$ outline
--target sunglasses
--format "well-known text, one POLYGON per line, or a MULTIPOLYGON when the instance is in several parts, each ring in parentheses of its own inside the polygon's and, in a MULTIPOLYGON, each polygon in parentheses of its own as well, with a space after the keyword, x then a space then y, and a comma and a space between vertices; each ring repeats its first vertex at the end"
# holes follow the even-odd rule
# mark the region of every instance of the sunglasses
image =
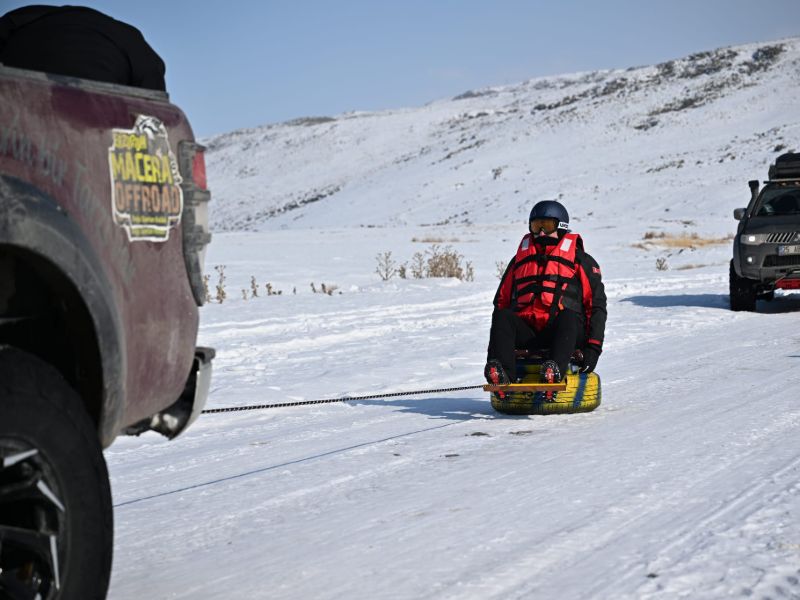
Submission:
POLYGON ((535 218, 530 223, 530 228, 533 233, 537 233, 543 230, 545 234, 551 234, 557 230, 559 223, 557 219, 547 218, 535 218))

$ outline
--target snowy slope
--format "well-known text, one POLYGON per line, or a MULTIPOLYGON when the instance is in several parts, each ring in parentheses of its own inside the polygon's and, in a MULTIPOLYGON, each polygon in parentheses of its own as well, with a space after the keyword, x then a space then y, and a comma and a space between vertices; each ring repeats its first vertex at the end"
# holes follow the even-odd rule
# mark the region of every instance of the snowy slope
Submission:
POLYGON ((537 79, 515 86, 483 89, 419 108, 301 120, 231 133, 207 140, 209 178, 215 182, 213 225, 216 230, 444 223, 498 223, 516 219, 532 198, 564 197, 577 217, 612 209, 617 213, 632 210, 655 214, 669 207, 691 218, 728 214, 721 205, 726 198, 747 197, 742 181, 762 175, 778 147, 794 147, 800 121, 795 92, 800 82, 800 38, 722 49, 653 66, 537 79))
POLYGON ((672 76, 665 66, 546 79, 408 110, 345 116, 317 125, 281 125, 212 139, 209 160, 217 231, 206 263, 226 266, 228 300, 203 307, 200 343, 218 348, 210 405, 216 407, 480 384, 497 267, 514 253, 532 201, 562 192, 576 228, 602 267, 610 306, 605 348, 598 367, 603 383, 603 404, 592 414, 512 418, 494 413, 485 393, 474 391, 204 416, 178 440, 169 443, 154 434, 118 440, 107 452, 115 503, 116 545, 110 598, 499 598, 768 598, 800 596, 800 409, 796 391, 800 385, 800 294, 780 294, 753 314, 729 311, 726 281, 731 242, 700 243, 735 231, 731 210, 747 201, 746 179, 764 176, 779 144, 797 147, 797 102, 781 87, 797 81, 800 42, 789 39, 771 66, 723 89, 700 107, 657 113, 658 125, 636 129, 656 108, 732 77, 762 45, 717 51, 707 61, 732 61, 719 71, 681 79, 673 73, 708 63, 702 57, 675 62, 672 76), (378 279, 375 255, 390 249, 400 262, 430 247, 430 239, 450 245, 475 265, 475 279, 378 279), (672 248, 643 240, 646 233, 698 234, 698 242, 672 248), (278 296, 241 299, 252 276, 284 292, 278 296), (268 218, 268 212, 337 187, 338 192, 268 218), (465 134, 488 141, 442 160, 465 134), (595 94, 620 77, 639 82, 624 93, 595 94), (332 296, 312 293, 310 283, 338 286, 332 296), (247 166, 254 175, 239 179, 234 172, 247 166), (531 109, 577 97, 561 107, 531 109), (660 257, 670 269, 655 270, 660 257))

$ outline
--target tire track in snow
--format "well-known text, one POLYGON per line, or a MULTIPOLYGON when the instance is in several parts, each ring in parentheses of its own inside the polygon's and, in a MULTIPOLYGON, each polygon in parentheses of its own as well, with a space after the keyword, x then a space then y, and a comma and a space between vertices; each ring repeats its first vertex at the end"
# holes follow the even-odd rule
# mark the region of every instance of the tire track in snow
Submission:
POLYGON ((313 455, 262 467, 208 481, 198 483, 150 495, 127 500, 114 504, 114 508, 116 509, 187 492, 193 491, 231 481, 265 473, 289 466, 326 458, 339 454, 393 440, 398 439, 462 424, 462 422, 451 422, 432 427, 398 434, 327 451, 313 455))
MULTIPOLYGON (((557 597, 564 577, 571 579, 578 569, 582 582, 600 582, 583 586, 581 591, 566 593, 564 597, 589 599, 602 598, 641 598, 653 596, 676 597, 670 587, 660 593, 645 594, 642 588, 648 585, 647 573, 659 573, 663 583, 666 570, 703 548, 702 542, 707 529, 715 522, 732 513, 737 513, 737 521, 797 486, 796 481, 790 481, 765 498, 758 496, 767 486, 796 469, 800 463, 800 456, 796 456, 781 467, 764 476, 767 481, 759 482, 734 496, 731 500, 704 513, 699 521, 680 526, 676 534, 666 536, 667 543, 653 560, 634 559, 633 563, 609 576, 607 560, 593 563, 593 556, 624 556, 630 551, 626 547, 627 539, 638 532, 655 529, 660 532, 669 531, 671 527, 653 526, 663 518, 664 506, 674 500, 663 496, 642 511, 642 498, 632 498, 616 505, 611 519, 606 515, 590 515, 570 522, 569 527, 555 533, 549 532, 536 539, 526 539, 526 547, 533 550, 526 552, 516 547, 506 551, 503 559, 493 558, 503 565, 502 569, 490 569, 476 581, 463 583, 458 592, 442 594, 446 598, 505 598, 557 597), (668 555, 677 548, 681 548, 693 537, 701 538, 691 548, 685 548, 675 559, 668 555), (552 577, 559 572, 562 577, 552 577)), ((675 493, 674 502, 681 502, 683 494, 675 493)), ((759 454, 762 449, 757 447, 752 454, 759 454)))
MULTIPOLYGON (((731 500, 729 504, 721 506, 718 510, 710 512, 696 527, 690 528, 670 543, 652 563, 650 569, 656 572, 662 572, 672 568, 678 564, 693 560, 703 550, 713 546, 714 540, 708 540, 708 535, 703 535, 703 529, 711 530, 715 537, 734 528, 738 528, 752 516, 779 503, 779 499, 791 495, 792 491, 797 489, 797 481, 792 474, 800 465, 800 455, 787 463, 784 467, 770 473, 764 473, 764 479, 731 500), (670 551, 675 548, 686 545, 689 540, 693 541, 691 548, 674 558, 669 556, 670 551), (726 518, 729 519, 721 531, 713 531, 712 526, 726 518), (769 493, 764 493, 770 488, 779 484, 780 488, 769 493)), ((796 588, 799 583, 795 580, 793 584, 796 588)))
MULTIPOLYGON (((736 450, 734 459, 725 460, 712 470, 699 471, 693 468, 681 477, 686 480, 675 482, 676 489, 668 495, 659 493, 651 504, 643 501, 648 497, 625 497, 615 504, 612 515, 590 515, 582 519, 570 521, 568 529, 548 533, 525 543, 532 551, 510 548, 502 559, 494 559, 503 567, 488 572, 462 589, 479 591, 475 597, 516 598, 539 597, 556 597, 560 577, 552 577, 556 573, 570 573, 562 569, 565 564, 581 565, 581 578, 586 581, 600 581, 599 587, 586 587, 590 592, 567 595, 582 598, 622 597, 623 586, 637 576, 647 582, 645 564, 640 558, 631 557, 623 577, 608 577, 608 561, 600 561, 595 568, 590 557, 607 555, 624 557, 630 550, 627 538, 639 531, 654 529, 660 532, 673 532, 675 521, 681 530, 669 548, 679 547, 687 539, 730 511, 727 502, 742 502, 756 497, 763 484, 756 484, 751 491, 741 492, 721 506, 700 514, 700 522, 686 516, 693 512, 676 511, 670 506, 680 506, 693 490, 717 478, 723 482, 730 481, 730 471, 739 462, 747 463, 749 458, 761 456, 770 439, 781 438, 797 428, 800 413, 777 416, 770 428, 760 430, 739 443, 750 451, 736 450), (546 581, 544 593, 538 581, 546 581)), ((687 432, 696 431, 702 436, 704 422, 732 413, 729 420, 750 404, 747 397, 729 405, 724 397, 715 399, 715 404, 698 407, 696 394, 687 393, 687 401, 668 409, 674 418, 679 415, 687 432)), ((676 348, 672 362, 660 365, 660 371, 683 370, 689 377, 684 384, 692 390, 703 383, 704 366, 718 363, 732 351, 727 347, 717 347, 701 354, 695 353, 690 364, 684 365, 687 344, 691 348, 692 340, 685 339, 676 348)), ((659 380, 649 382, 639 379, 614 386, 613 395, 617 397, 625 393, 624 387, 637 387, 637 394, 641 399, 636 404, 657 414, 663 410, 656 399, 662 397, 659 380)), ((737 360, 750 362, 749 354, 754 354, 756 364, 759 354, 765 351, 762 345, 743 345, 746 354, 737 353, 737 360)), ((773 378, 767 386, 759 385, 758 392, 769 397, 773 389, 778 396, 784 385, 773 378)), ((794 455, 789 464, 773 468, 777 476, 789 471, 800 463, 800 458, 794 455)), ((462 592, 444 597, 462 597, 462 592)), ((717 327, 727 327, 727 323, 716 323, 717 327)), ((641 370, 635 364, 630 367, 637 372, 641 370)), ((736 363, 727 365, 732 369, 737 369, 736 363)), ((725 436, 725 430, 714 435, 725 436)))
MULTIPOLYGON (((677 557, 669 556, 676 549, 684 546, 693 538, 705 538, 714 523, 733 513, 737 522, 741 523, 752 513, 762 509, 764 505, 785 494, 798 484, 794 479, 783 483, 777 491, 765 496, 759 496, 769 487, 775 484, 776 480, 785 479, 788 474, 800 467, 800 453, 781 466, 763 475, 762 479, 737 493, 730 499, 720 505, 702 513, 699 519, 680 526, 676 532, 665 539, 665 544, 653 559, 648 560, 645 572, 661 574, 677 564, 686 561, 686 557, 690 558, 706 545, 703 539, 696 540, 690 548, 685 548, 677 557)), ((631 569, 624 573, 617 579, 604 586, 594 588, 582 596, 586 598, 607 597, 613 587, 617 590, 636 577, 644 581, 642 569, 631 569)), ((647 583, 641 583, 636 587, 635 598, 643 598, 645 593, 639 590, 647 583)), ((670 591, 661 592, 669 597, 670 591)), ((654 592, 646 596, 659 595, 654 592)), ((760 452, 760 447, 752 453, 760 452)))
MULTIPOLYGON (((317 379, 329 372, 347 372, 353 356, 358 356, 367 348, 391 348, 400 343, 419 345, 443 342, 451 346, 454 342, 451 331, 465 326, 482 332, 488 324, 491 303, 486 293, 477 293, 444 301, 440 300, 326 313, 309 318, 305 313, 279 319, 281 324, 271 323, 266 328, 252 327, 252 320, 245 320, 241 326, 229 320, 215 333, 205 332, 205 342, 220 348, 215 365, 214 391, 209 400, 209 406, 219 406, 218 395, 233 387, 258 386, 280 380, 279 371, 271 365, 280 364, 280 370, 294 373, 293 381, 317 379), (228 336, 238 341, 235 345, 223 341, 228 336)), ((302 399, 309 397, 330 397, 330 393, 317 393, 305 386, 290 382, 282 383, 282 394, 302 399)), ((355 395, 374 391, 374 387, 359 387, 334 392, 355 395)), ((416 374, 411 377, 399 370, 398 381, 409 383, 419 380, 416 374)), ((389 387, 403 389, 397 383, 389 387)))

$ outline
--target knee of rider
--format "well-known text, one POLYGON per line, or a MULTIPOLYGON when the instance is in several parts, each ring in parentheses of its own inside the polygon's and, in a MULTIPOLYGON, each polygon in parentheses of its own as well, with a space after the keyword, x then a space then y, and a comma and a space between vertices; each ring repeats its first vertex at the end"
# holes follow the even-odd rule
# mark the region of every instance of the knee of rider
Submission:
POLYGON ((492 321, 494 322, 501 321, 505 321, 509 319, 509 315, 514 313, 510 309, 504 308, 495 308, 492 314, 492 321))

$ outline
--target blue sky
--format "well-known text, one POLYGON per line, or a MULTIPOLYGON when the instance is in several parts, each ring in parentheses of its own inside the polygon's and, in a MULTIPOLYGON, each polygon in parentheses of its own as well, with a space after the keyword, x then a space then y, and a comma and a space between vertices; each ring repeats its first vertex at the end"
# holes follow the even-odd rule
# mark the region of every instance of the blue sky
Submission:
MULTIPOLYGON (((715 47, 800 35, 800 0, 647 0, 567 1, 379 0, 212 1, 166 0, 99 0, 84 3, 139 28, 167 64, 167 86, 174 102, 186 111, 199 137, 304 116, 420 105, 478 87, 513 83, 534 77, 571 72, 652 64, 715 47)), ((0 0, 0 13, 28 3, 0 0)))

